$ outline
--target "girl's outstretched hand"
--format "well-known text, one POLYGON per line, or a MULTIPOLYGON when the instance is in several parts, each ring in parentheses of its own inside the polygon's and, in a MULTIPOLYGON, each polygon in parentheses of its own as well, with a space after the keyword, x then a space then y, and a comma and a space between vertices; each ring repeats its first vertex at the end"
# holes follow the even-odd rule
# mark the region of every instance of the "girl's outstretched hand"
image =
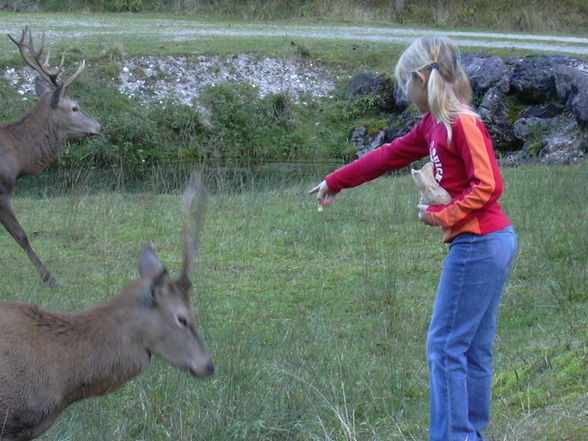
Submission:
POLYGON ((317 197, 319 204, 318 210, 322 211, 323 207, 332 204, 336 196, 336 193, 330 190, 325 180, 323 180, 320 184, 308 191, 308 193, 311 194, 317 193, 317 197))

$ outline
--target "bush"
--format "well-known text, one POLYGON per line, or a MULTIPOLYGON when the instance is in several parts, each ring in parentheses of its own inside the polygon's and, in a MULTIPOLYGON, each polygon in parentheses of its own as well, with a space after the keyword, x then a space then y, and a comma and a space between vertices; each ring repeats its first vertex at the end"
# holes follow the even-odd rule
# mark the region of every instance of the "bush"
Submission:
POLYGON ((0 0, 0 10, 12 12, 37 12, 39 9, 35 1, 31 0, 0 0))
POLYGON ((210 156, 225 161, 241 163, 255 163, 280 160, 299 159, 298 155, 292 158, 292 153, 301 151, 303 141, 295 135, 298 123, 295 116, 295 106, 289 96, 284 94, 274 94, 259 98, 257 89, 246 83, 225 83, 220 85, 206 88, 198 101, 206 108, 210 122, 209 131, 214 142, 210 146, 210 156))

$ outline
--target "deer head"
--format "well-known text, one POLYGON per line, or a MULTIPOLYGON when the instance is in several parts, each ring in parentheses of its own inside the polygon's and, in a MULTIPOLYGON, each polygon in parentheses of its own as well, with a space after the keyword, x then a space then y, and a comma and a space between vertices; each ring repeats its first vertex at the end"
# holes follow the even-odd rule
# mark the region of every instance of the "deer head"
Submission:
POLYGON ((195 376, 208 376, 214 373, 213 364, 203 339, 196 327, 194 311, 190 301, 190 292, 192 288, 191 275, 193 264, 197 257, 199 247, 206 201, 205 189, 198 176, 193 175, 184 194, 183 212, 184 260, 179 279, 174 281, 151 247, 146 247, 141 254, 139 261, 139 271, 141 278, 142 294, 146 308, 144 312, 148 325, 144 327, 145 346, 149 352, 160 356, 175 366, 185 369, 195 376))
POLYGON ((23 29, 20 41, 8 34, 10 39, 17 47, 25 63, 39 74, 35 82, 35 89, 38 96, 50 106, 53 110, 49 115, 54 127, 58 129, 62 138, 67 138, 83 136, 96 136, 101 134, 101 126, 96 120, 86 113, 76 101, 70 98, 68 94, 70 85, 77 80, 85 69, 85 59, 80 62, 75 73, 64 82, 59 82, 59 77, 63 70, 64 55, 56 72, 49 69, 50 49, 43 60, 45 45, 45 35, 43 34, 40 48, 36 50, 30 28, 28 26, 23 29))
POLYGON ((145 348, 149 353, 158 355, 170 363, 189 372, 195 376, 211 376, 214 372, 214 366, 203 339, 198 330, 195 323, 195 314, 189 298, 189 293, 181 282, 173 279, 150 247, 146 247, 140 257, 139 269, 143 281, 142 285, 143 311, 142 330, 145 348))

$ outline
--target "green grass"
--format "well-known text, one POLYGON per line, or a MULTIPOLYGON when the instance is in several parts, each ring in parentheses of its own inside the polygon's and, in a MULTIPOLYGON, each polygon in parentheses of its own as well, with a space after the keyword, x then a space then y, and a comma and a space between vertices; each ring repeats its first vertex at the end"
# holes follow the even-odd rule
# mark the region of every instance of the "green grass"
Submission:
MULTIPOLYGON (((274 440, 422 440, 427 438, 428 394, 425 341, 437 280, 446 251, 438 230, 419 223, 415 217, 416 192, 408 175, 388 177, 341 194, 333 206, 318 214, 315 199, 305 193, 325 172, 316 168, 298 176, 269 181, 215 182, 207 213, 201 257, 195 273, 196 290, 192 297, 199 312, 199 321, 215 360, 218 374, 211 381, 197 381, 156 359, 151 371, 112 395, 82 402, 70 407, 42 440, 244 440, 251 441, 274 440)), ((588 196, 582 184, 588 176, 587 165, 562 167, 526 167, 504 170, 508 190, 503 201, 520 235, 520 253, 504 298, 497 345, 494 420, 489 433, 492 440, 525 441, 581 440, 586 438, 587 376, 587 304, 588 196)), ((80 310, 112 297, 137 273, 136 255, 145 242, 151 242, 171 271, 177 274, 181 261, 178 192, 160 193, 155 188, 175 189, 179 183, 163 176, 156 176, 143 192, 95 191, 90 176, 65 189, 40 180, 51 190, 44 194, 25 189, 14 198, 14 207, 40 256, 64 285, 60 289, 43 286, 24 254, 4 231, 0 231, 1 299, 32 301, 51 309, 80 310)))

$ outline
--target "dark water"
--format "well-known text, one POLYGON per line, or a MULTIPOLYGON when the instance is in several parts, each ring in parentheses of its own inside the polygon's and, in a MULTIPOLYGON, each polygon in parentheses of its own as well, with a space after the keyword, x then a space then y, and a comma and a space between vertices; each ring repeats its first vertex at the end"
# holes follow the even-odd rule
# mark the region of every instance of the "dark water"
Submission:
POLYGON ((337 163, 275 163, 250 166, 233 166, 213 167, 183 162, 176 162, 140 167, 127 168, 123 166, 109 169, 50 169, 37 176, 27 176, 18 181, 14 195, 20 197, 47 198, 74 192, 92 193, 113 191, 124 192, 175 193, 182 191, 189 175, 195 171, 200 173, 210 192, 229 192, 258 191, 285 188, 299 182, 318 183, 327 174, 343 164, 337 163))

